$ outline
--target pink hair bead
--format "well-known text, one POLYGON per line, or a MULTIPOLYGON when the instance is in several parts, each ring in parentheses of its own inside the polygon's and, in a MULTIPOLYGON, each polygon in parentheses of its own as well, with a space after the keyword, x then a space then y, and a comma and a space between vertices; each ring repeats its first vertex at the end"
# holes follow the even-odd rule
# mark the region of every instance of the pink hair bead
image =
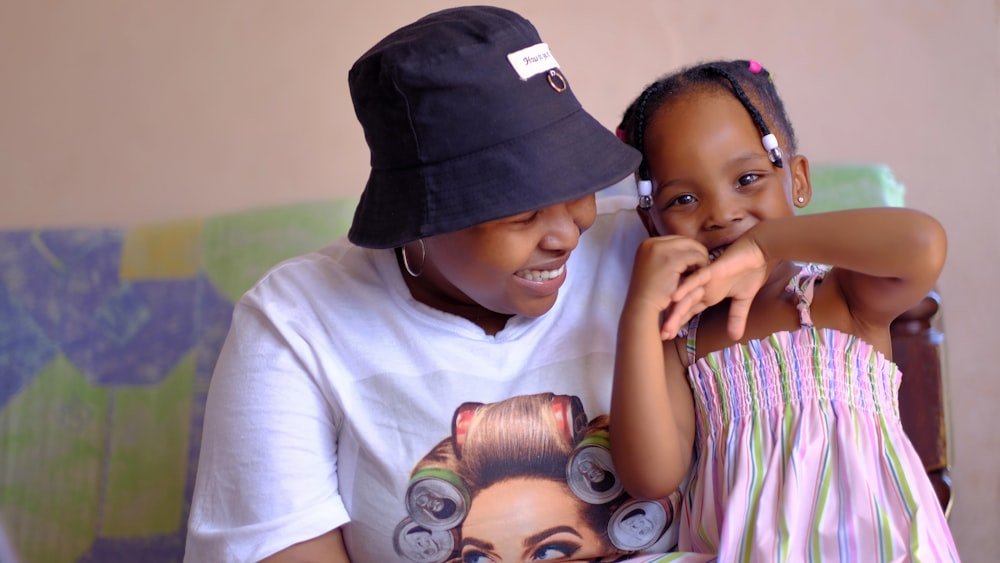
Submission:
POLYGON ((762 69, 762 65, 758 61, 754 60, 749 60, 749 71, 754 74, 758 74, 762 69))

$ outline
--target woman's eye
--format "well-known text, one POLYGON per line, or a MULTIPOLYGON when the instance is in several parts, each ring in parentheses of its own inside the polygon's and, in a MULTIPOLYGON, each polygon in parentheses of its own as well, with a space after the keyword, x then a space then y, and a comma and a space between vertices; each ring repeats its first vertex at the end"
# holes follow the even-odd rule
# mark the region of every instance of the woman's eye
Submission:
POLYGON ((745 186, 756 181, 760 176, 756 174, 745 174, 738 179, 738 186, 745 186))

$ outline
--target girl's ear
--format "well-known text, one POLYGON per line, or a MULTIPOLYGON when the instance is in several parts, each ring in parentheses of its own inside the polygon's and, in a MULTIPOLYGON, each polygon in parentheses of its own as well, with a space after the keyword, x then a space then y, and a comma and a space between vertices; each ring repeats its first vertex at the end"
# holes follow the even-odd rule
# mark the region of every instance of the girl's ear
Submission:
POLYGON ((792 198, 794 205, 798 208, 804 208, 811 201, 812 190, 809 169, 809 163, 807 158, 801 155, 797 155, 791 158, 790 171, 792 179, 792 198))

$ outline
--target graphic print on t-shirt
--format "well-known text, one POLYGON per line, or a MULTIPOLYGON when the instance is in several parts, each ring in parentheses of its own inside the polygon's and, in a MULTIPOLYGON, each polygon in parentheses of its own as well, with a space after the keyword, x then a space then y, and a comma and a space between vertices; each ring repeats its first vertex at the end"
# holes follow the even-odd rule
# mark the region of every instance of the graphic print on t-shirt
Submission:
POLYGON ((428 452, 412 470, 404 501, 408 516, 397 525, 392 545, 399 556, 418 563, 492 563, 516 561, 617 561, 657 543, 674 518, 671 501, 649 501, 630 498, 615 474, 609 450, 607 415, 600 415, 589 420, 579 397, 546 393, 513 397, 497 403, 464 403, 453 412, 452 432, 428 452))

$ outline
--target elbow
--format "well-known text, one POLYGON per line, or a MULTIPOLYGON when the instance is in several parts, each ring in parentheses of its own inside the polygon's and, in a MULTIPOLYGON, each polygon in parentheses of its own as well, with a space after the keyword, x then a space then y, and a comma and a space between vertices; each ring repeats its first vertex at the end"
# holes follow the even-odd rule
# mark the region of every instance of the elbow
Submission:
POLYGON ((681 482, 679 479, 675 484, 671 485, 665 483, 647 483, 631 485, 623 482, 626 492, 633 498, 644 500, 655 500, 665 498, 679 489, 681 482))
POLYGON ((619 460, 614 461, 616 471, 623 487, 631 497, 644 500, 652 500, 665 498, 680 488, 687 471, 691 459, 667 461, 642 460, 638 463, 630 463, 626 460, 619 460))
POLYGON ((921 256, 925 257, 927 268, 939 273, 943 269, 947 253, 947 234, 942 224, 929 215, 920 212, 921 222, 918 229, 914 229, 914 241, 915 251, 914 256, 921 256))

